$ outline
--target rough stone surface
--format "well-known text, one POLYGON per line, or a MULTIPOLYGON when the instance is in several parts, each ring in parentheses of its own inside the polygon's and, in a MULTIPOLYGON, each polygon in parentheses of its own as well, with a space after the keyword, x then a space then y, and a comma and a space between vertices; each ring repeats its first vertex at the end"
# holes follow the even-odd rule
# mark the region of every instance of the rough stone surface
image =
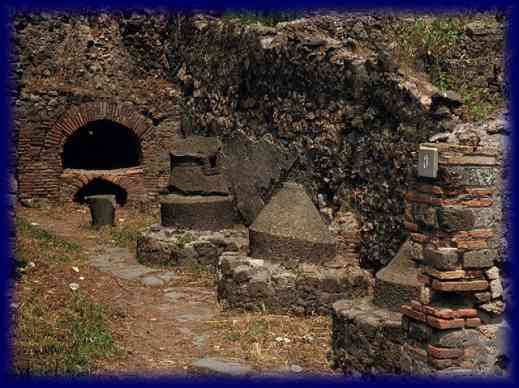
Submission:
POLYGON ((459 262, 460 252, 455 248, 442 248, 434 249, 426 248, 423 252, 424 257, 425 261, 424 264, 428 264, 437 269, 444 270, 453 270, 458 268, 460 264, 459 262))
POLYGON ((402 246, 393 260, 385 267, 376 274, 376 282, 373 303, 378 306, 398 311, 401 305, 418 298, 421 284, 417 281, 418 268, 410 251, 410 241, 406 241, 402 246))
POLYGON ((175 164, 175 160, 173 160, 171 170, 169 187, 172 191, 186 195, 218 195, 225 196, 230 194, 226 180, 222 174, 217 174, 205 171, 205 169, 199 166, 185 166, 175 164))
POLYGON ((371 277, 366 271, 354 266, 339 269, 307 264, 301 264, 294 268, 289 269, 278 263, 248 257, 231 252, 222 254, 219 261, 217 275, 217 292, 220 303, 226 308, 257 311, 266 310, 274 312, 301 314, 329 314, 333 302, 343 298, 354 299, 366 296, 370 293, 371 277))
POLYGON ((202 231, 168 228, 156 225, 142 232, 137 242, 137 258, 142 263, 157 265, 170 265, 177 266, 187 265, 216 267, 220 255, 225 251, 232 251, 246 254, 249 248, 248 233, 245 227, 237 227, 233 229, 222 230, 217 232, 209 231, 202 231))
POLYGON ((497 251, 494 249, 482 249, 484 250, 471 251, 463 253, 463 266, 469 268, 487 268, 493 265, 494 261, 497 257, 497 251))
POLYGON ((164 280, 159 277, 155 276, 146 276, 141 279, 142 283, 147 286, 155 287, 164 285, 164 280))
POLYGON ((92 257, 90 261, 92 265, 101 271, 110 273, 117 277, 128 280, 135 280, 140 278, 142 276, 156 271, 154 269, 141 265, 129 262, 129 253, 127 249, 123 248, 108 248, 105 253, 92 257))
POLYGON ((230 194, 226 180, 221 171, 221 158, 219 158, 221 143, 219 139, 215 137, 189 136, 177 141, 174 148, 171 152, 171 169, 169 185, 170 191, 178 192, 188 195, 228 195, 230 194))
POLYGON ((403 345, 406 340, 404 331, 401 326, 401 314, 373 305, 369 298, 354 301, 342 300, 334 303, 332 312, 333 326, 332 346, 333 358, 336 367, 341 368, 345 374, 350 375, 359 373, 363 375, 398 374, 402 372, 401 358, 403 345))
POLYGON ((247 376, 251 374, 253 370, 250 366, 240 363, 228 360, 206 357, 195 361, 192 366, 196 372, 201 374, 216 375, 239 377, 247 376))
POLYGON ((251 225, 259 213, 268 201, 273 192, 274 186, 292 167, 297 157, 296 153, 268 140, 268 137, 258 139, 250 138, 244 132, 238 131, 224 139, 223 152, 225 156, 222 161, 225 174, 231 187, 236 200, 236 206, 246 225, 251 225))
POLYGON ((283 185, 261 212, 249 229, 251 249, 251 256, 274 261, 287 262, 307 262, 318 263, 331 260, 336 256, 336 243, 333 236, 323 221, 319 213, 305 192, 303 187, 295 183, 284 183, 283 185))

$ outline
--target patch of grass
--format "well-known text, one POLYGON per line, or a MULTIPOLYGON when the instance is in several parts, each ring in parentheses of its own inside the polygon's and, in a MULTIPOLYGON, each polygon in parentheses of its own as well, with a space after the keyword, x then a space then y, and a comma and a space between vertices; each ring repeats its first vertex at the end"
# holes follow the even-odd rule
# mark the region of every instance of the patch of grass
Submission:
POLYGON ((191 233, 187 232, 184 232, 177 240, 179 247, 182 248, 187 244, 188 244, 193 241, 194 241, 194 237, 191 233))
POLYGON ((76 280, 76 274, 70 270, 72 263, 79 266, 83 258, 80 252, 81 246, 77 243, 68 241, 45 230, 37 225, 33 225, 19 215, 16 220, 17 232, 16 254, 19 260, 26 263, 33 262, 34 266, 26 267, 15 283, 13 299, 19 306, 13 313, 13 327, 12 333, 13 356, 12 373, 26 375, 88 374, 94 369, 98 360, 119 354, 112 338, 104 308, 85 295, 70 290, 68 284, 76 280))
POLYGON ((226 11, 222 16, 223 21, 236 21, 243 25, 248 25, 259 24, 272 27, 279 23, 297 19, 303 16, 303 12, 294 10, 280 11, 263 11, 241 10, 226 11))
MULTIPOLYGON (((398 61, 414 69, 420 62, 424 68, 422 69, 430 78, 432 83, 442 91, 452 90, 463 96, 465 103, 464 111, 468 119, 477 121, 485 118, 492 113, 504 106, 504 98, 499 91, 491 91, 481 85, 486 84, 486 79, 480 80, 474 79, 473 74, 468 75, 463 72, 452 73, 445 65, 451 60, 462 63, 469 69, 474 65, 474 61, 479 62, 487 60, 491 64, 494 58, 465 58, 466 33, 465 28, 471 20, 469 17, 417 17, 412 22, 406 21, 395 23, 392 27, 396 45, 394 52, 398 61)), ((483 26, 492 26, 496 24, 492 15, 485 17, 478 18, 478 23, 483 26)))
POLYGON ((453 18, 436 18, 432 19, 418 18, 413 23, 399 23, 395 25, 395 35, 399 37, 398 44, 398 60, 415 65, 418 59, 427 59, 425 66, 425 71, 430 76, 433 83, 438 87, 443 90, 449 89, 451 86, 448 78, 442 70, 440 62, 441 58, 452 56, 454 51, 459 49, 459 44, 464 33, 463 24, 459 19, 453 18))
POLYGON ((41 375, 86 374, 90 373, 95 365, 96 360, 119 355, 121 351, 116 347, 110 331, 106 323, 105 312, 102 307, 79 293, 75 293, 67 297, 59 307, 40 303, 35 299, 22 304, 18 313, 15 331, 13 373, 27 375, 41 375))
POLYGON ((15 254, 18 260, 22 263, 26 263, 30 261, 34 261, 34 256, 42 256, 52 261, 59 262, 68 262, 72 260, 74 255, 78 254, 80 250, 79 244, 72 242, 66 240, 47 231, 36 225, 31 225, 31 223, 22 217, 16 217, 17 242, 18 241, 15 254))
POLYGON ((104 226, 100 228, 94 228, 89 224, 81 225, 91 233, 106 242, 112 243, 120 247, 134 248, 142 230, 155 222, 154 215, 136 210, 132 210, 125 218, 124 221, 118 221, 115 226, 104 226))
POLYGON ((139 230, 134 228, 131 226, 121 226, 123 227, 115 228, 111 229, 111 237, 115 242, 116 245, 121 246, 131 247, 135 244, 137 240, 140 235, 139 230))

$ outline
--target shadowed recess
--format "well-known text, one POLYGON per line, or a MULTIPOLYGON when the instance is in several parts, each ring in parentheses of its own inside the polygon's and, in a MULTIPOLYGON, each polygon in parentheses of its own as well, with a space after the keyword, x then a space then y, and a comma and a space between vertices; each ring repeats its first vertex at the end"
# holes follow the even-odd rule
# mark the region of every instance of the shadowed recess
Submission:
POLYGON ((102 195, 111 194, 115 195, 117 203, 121 206, 125 205, 127 201, 127 192, 123 188, 118 185, 100 178, 96 178, 78 190, 74 197, 74 201, 81 203, 86 203, 85 197, 93 195, 102 195))
POLYGON ((62 159, 64 169, 106 170, 131 167, 139 165, 142 159, 142 154, 139 140, 131 130, 121 124, 107 120, 99 120, 91 122, 80 128, 69 137, 65 144, 62 159))

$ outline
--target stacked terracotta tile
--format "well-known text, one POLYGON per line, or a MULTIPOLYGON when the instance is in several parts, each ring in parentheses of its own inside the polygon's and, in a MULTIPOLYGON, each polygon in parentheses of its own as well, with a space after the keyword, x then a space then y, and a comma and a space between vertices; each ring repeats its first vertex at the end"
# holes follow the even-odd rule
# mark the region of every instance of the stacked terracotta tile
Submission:
POLYGON ((431 371, 452 367, 474 368, 475 353, 480 351, 477 339, 480 325, 494 322, 504 309, 499 269, 493 265, 497 255, 494 218, 499 210, 495 204, 495 186, 497 171, 497 149, 445 144, 426 144, 427 147, 435 147, 439 152, 438 178, 419 178, 416 191, 407 193, 406 223, 411 239, 422 246, 423 252, 420 264, 421 268, 418 280, 422 283, 419 299, 401 307, 403 325, 409 339, 405 349, 411 357, 414 371, 430 368, 431 371), (494 307, 489 314, 489 305, 494 307))

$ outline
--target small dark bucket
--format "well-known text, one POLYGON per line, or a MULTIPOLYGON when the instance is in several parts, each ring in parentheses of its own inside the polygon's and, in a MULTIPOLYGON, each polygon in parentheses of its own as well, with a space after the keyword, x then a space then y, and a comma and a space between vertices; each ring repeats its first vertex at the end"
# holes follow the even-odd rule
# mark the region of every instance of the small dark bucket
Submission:
POLYGON ((90 210, 92 219, 92 226, 99 227, 107 225, 114 226, 115 224, 115 195, 93 195, 85 197, 85 199, 89 205, 90 210))

